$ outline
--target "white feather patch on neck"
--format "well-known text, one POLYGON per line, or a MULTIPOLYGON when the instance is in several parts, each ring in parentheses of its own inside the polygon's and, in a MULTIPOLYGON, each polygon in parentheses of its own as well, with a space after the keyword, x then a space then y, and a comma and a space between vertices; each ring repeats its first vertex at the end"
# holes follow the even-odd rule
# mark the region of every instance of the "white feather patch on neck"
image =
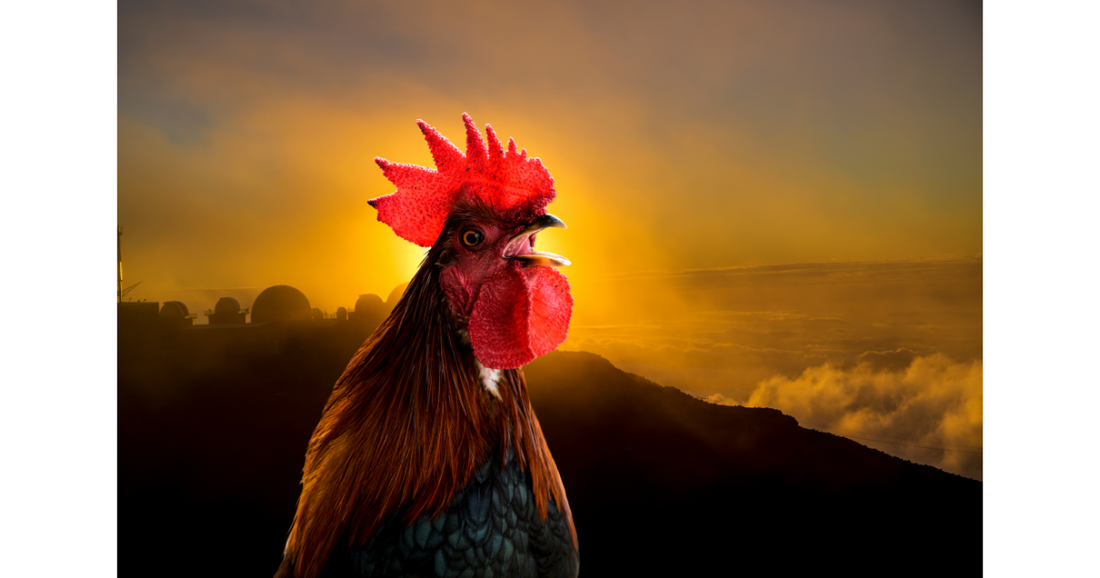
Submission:
POLYGON ((501 397, 498 387, 498 382, 502 375, 502 371, 498 369, 491 369, 484 366, 475 357, 475 363, 479 373, 479 379, 488 392, 499 400, 501 397))
MULTIPOLYGON (((474 359, 478 373, 479 380, 488 392, 499 400, 502 400, 499 390, 498 383, 502 375, 502 370, 486 368, 476 357, 474 359)), ((470 344, 468 329, 464 327, 457 330, 463 344, 470 344)))

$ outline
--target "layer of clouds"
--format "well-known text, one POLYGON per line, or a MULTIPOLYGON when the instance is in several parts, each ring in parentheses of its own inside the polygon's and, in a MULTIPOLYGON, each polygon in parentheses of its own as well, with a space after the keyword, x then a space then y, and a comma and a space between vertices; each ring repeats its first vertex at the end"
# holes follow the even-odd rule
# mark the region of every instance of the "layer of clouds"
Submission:
POLYGON ((581 311, 563 348, 596 352, 623 369, 716 403, 770 405, 795 416, 805 425, 829 429, 862 442, 894 455, 980 479, 981 459, 981 446, 982 264, 981 258, 867 263, 827 263, 639 274, 606 281, 602 291, 611 296, 601 303, 598 318, 581 311), (913 445, 951 447, 954 451, 926 450, 913 445))
POLYGON ((872 263, 827 263, 639 275, 605 281, 593 294, 576 295, 578 302, 596 300, 595 309, 578 309, 564 348, 598 353, 624 369, 702 397, 718 393, 745 403, 758 383, 777 375, 794 379, 808 368, 828 363, 846 369, 864 361, 877 368, 894 368, 909 361, 906 356, 927 356, 939 352, 961 361, 982 359, 982 259, 872 263))
MULTIPOLYGON (((777 376, 758 384, 745 406, 776 408, 795 417, 803 426, 832 432, 915 462, 929 464, 951 472, 978 479, 982 477, 982 361, 957 362, 941 354, 915 357, 907 349, 882 352, 867 352, 855 367, 847 369, 828 364, 810 368, 794 379, 777 376)), ((723 396, 712 396, 707 400, 718 403, 736 403, 723 396)))

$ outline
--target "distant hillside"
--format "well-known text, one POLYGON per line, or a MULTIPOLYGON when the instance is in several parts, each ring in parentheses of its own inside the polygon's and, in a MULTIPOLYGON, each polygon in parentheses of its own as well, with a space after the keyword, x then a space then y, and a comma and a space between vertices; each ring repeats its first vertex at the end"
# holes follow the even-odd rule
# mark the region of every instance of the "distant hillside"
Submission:
POLYGON ((982 559, 982 483, 896 458, 839 436, 800 428, 795 419, 774 410, 713 405, 617 369, 604 359, 589 353, 554 352, 525 367, 532 400, 567 489, 581 541, 582 575, 731 575, 746 572, 797 576, 833 571, 847 575, 981 574, 982 559))
MULTIPOLYGON (((566 486, 579 534, 582 576, 655 575, 783 575, 839 572, 845 575, 977 574, 981 572, 981 484, 925 466, 914 465, 840 437, 807 430, 779 411, 712 405, 623 372, 593 354, 555 352, 526 367, 532 400, 566 486)), ((254 344, 227 355, 225 343, 238 337, 195 331, 147 343, 142 349, 119 348, 119 567, 123 576, 271 576, 278 565, 295 504, 305 446, 331 388, 363 334, 355 332, 316 332, 264 345, 273 335, 256 334, 254 344)))

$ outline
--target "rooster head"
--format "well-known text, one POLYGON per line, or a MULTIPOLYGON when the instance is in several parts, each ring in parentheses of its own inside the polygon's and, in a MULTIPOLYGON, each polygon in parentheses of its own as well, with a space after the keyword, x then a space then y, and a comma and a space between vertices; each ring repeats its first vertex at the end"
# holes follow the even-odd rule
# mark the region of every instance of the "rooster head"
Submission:
POLYGON ((546 213, 546 205, 554 199, 553 180, 539 158, 529 158, 525 149, 519 152, 512 138, 505 149, 490 125, 486 125, 487 145, 470 116, 463 114, 468 146, 465 154, 423 120, 417 121, 430 147, 437 169, 375 159, 386 177, 398 187, 396 192, 368 201, 378 212, 378 219, 392 227, 398 236, 424 247, 431 247, 435 266, 440 267, 438 282, 460 331, 466 330, 475 356, 483 366, 494 369, 517 368, 556 348, 567 336, 572 304, 567 278, 554 268, 570 264, 564 257, 534 250, 536 235, 546 228, 566 226, 559 218, 546 213))

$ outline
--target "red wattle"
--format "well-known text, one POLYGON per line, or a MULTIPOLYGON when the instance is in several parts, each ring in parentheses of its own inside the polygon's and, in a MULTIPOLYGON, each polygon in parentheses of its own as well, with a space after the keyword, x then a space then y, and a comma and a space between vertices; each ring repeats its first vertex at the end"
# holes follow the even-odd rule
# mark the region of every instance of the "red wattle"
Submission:
POLYGON ((553 350, 564 341, 567 336, 573 303, 567 278, 558 270, 550 267, 531 268, 539 274, 535 282, 530 286, 532 302, 531 313, 529 318, 531 347, 536 358, 553 350))
POLYGON ((556 348, 567 336, 573 302, 565 276, 555 269, 548 267, 522 268, 516 263, 483 284, 471 315, 468 328, 475 357, 486 367, 497 369, 517 368, 556 348))

